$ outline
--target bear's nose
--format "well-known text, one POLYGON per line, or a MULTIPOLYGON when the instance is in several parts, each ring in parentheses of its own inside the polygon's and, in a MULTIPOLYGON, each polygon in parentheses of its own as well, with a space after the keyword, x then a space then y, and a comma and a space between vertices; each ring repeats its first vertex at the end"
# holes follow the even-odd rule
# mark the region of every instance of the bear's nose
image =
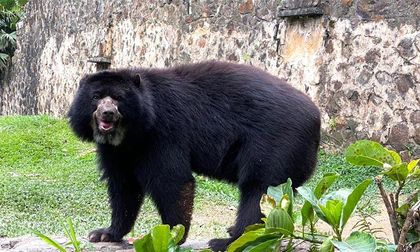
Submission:
POLYGON ((116 113, 112 110, 106 110, 102 112, 102 115, 103 119, 108 120, 112 120, 115 114, 116 113))

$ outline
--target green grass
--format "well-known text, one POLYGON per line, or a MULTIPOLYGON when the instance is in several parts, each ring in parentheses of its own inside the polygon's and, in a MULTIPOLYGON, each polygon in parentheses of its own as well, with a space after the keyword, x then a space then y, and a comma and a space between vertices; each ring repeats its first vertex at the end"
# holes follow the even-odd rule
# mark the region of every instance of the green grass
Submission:
MULTIPOLYGON (((62 234, 61 224, 67 217, 71 217, 79 233, 83 235, 96 228, 109 226, 110 214, 105 183, 99 181, 100 175, 96 167, 95 148, 93 144, 81 142, 71 132, 65 120, 55 119, 45 116, 19 116, 10 117, 2 116, 0 120, 0 236, 17 236, 31 233, 31 229, 36 229, 48 235, 62 234)), ((220 182, 211 181, 201 176, 197 176, 197 196, 195 200, 195 209, 202 209, 209 202, 216 205, 237 205, 236 200, 239 194, 234 187, 220 182)), ((149 199, 146 199, 135 228, 135 233, 144 233, 160 221, 155 208, 149 199)))
MULTIPOLYGON (((81 142, 71 132, 65 120, 52 118, 45 116, 2 116, 0 120, 0 236, 17 236, 31 233, 31 229, 36 229, 47 235, 62 235, 61 223, 69 216, 75 224, 78 234, 84 236, 90 231, 96 228, 109 226, 110 215, 105 184, 99 180, 99 173, 96 166, 95 148, 93 144, 81 142)), ((314 186, 315 182, 326 172, 336 172, 343 175, 333 188, 344 187, 352 188, 366 178, 375 176, 379 171, 373 168, 354 167, 346 163, 341 155, 331 155, 321 152, 318 169, 313 178, 308 182, 310 186, 314 186)), ((228 207, 237 206, 238 190, 232 186, 196 175, 197 187, 195 202, 195 211, 200 211, 217 206, 228 207)), ((159 223, 159 218, 151 201, 148 198, 143 206, 135 228, 135 234, 147 232, 152 226, 159 223)), ((216 230, 215 233, 224 233, 224 227, 212 227, 201 228, 216 230)), ((368 194, 368 198, 376 193, 376 188, 371 185, 368 194)))

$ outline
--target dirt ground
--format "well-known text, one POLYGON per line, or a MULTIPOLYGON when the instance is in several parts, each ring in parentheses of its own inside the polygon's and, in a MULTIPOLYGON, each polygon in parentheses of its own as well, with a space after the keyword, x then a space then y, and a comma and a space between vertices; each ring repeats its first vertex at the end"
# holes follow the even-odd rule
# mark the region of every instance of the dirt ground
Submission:
MULTIPOLYGON (((236 215, 236 206, 220 205, 208 205, 195 210, 193 216, 191 228, 189 236, 189 240, 203 240, 215 237, 227 237, 226 229, 235 223, 234 222, 236 215)), ((381 202, 377 213, 367 220, 371 223, 371 228, 376 229, 381 229, 381 231, 375 234, 376 237, 393 242, 392 231, 385 206, 381 202)), ((343 233, 343 237, 347 237, 352 232, 357 230, 352 228, 361 218, 356 214, 349 220, 343 233)), ((323 233, 332 234, 332 230, 327 224, 320 220, 317 224, 317 230, 323 233)))
MULTIPOLYGON (((219 238, 228 237, 226 229, 234 223, 236 215, 236 205, 219 204, 215 202, 209 202, 208 204, 198 207, 194 211, 190 233, 187 241, 184 246, 196 249, 202 249, 207 247, 207 240, 214 238, 219 238)), ((34 236, 25 236, 16 238, 0 238, 0 252, 42 252, 56 251, 34 236)), ((392 242, 392 231, 387 216, 385 205, 380 205, 379 213, 373 216, 374 220, 370 219, 373 228, 381 228, 382 232, 376 234, 377 238, 382 238, 392 242)), ((126 243, 118 243, 114 244, 104 243, 98 244, 91 244, 91 251, 111 252, 120 251, 132 251, 132 249, 127 249, 126 243)), ((348 236, 353 231, 352 228, 360 218, 356 216, 350 219, 344 232, 344 237, 348 236)), ((330 227, 319 220, 317 227, 319 232, 332 234, 330 227)), ((298 247, 294 250, 300 252, 307 251, 310 244, 300 242, 298 247)), ((63 243, 67 239, 60 237, 56 239, 63 239, 63 243)))

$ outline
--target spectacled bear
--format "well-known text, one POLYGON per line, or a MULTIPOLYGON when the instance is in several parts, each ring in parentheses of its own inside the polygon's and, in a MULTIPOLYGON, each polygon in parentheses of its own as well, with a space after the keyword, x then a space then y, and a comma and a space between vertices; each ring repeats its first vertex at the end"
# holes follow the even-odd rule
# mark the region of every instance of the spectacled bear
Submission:
POLYGON ((92 242, 121 240, 132 228, 145 195, 150 195, 157 207, 163 223, 171 225, 182 224, 186 229, 186 236, 190 226, 195 186, 192 172, 236 184, 240 191, 240 202, 235 225, 230 230, 230 239, 212 239, 209 244, 214 251, 224 251, 231 242, 240 236, 248 225, 260 222, 262 217, 259 205, 260 199, 270 185, 277 185, 291 178, 294 187, 298 187, 310 177, 316 166, 316 159, 320 138, 320 113, 316 105, 304 94, 278 78, 252 66, 224 62, 210 61, 164 69, 146 68, 108 70, 85 76, 82 80, 68 114, 71 127, 81 139, 96 142, 100 169, 107 182, 112 214, 111 226, 90 232, 89 238, 92 242))

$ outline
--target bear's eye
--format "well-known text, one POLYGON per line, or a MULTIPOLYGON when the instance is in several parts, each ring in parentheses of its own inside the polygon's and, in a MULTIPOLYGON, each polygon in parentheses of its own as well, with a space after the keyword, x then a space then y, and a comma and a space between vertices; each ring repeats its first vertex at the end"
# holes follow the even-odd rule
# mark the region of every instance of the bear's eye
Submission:
POLYGON ((93 95, 92 99, 94 100, 98 100, 100 98, 99 95, 95 94, 96 95, 93 95))

